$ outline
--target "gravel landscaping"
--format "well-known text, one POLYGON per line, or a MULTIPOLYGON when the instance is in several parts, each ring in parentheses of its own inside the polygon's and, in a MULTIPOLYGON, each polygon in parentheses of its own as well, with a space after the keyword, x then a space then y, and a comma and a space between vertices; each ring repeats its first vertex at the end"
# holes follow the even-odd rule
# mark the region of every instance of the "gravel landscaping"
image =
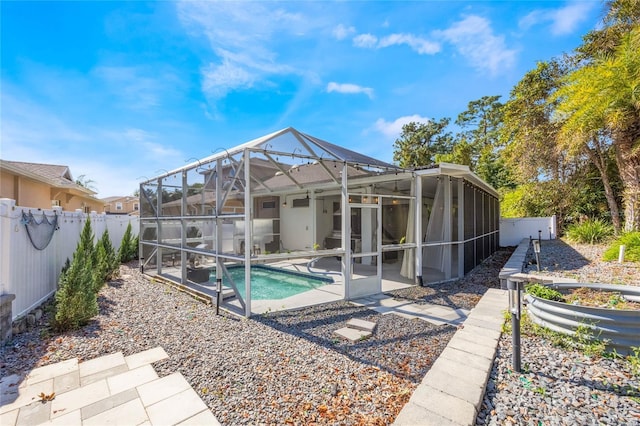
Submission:
MULTIPOLYGON (((436 326, 420 320, 410 320, 394 315, 384 315, 344 302, 339 302, 287 312, 273 312, 247 320, 224 314, 216 317, 215 310, 166 285, 149 281, 132 265, 121 267, 121 278, 104 286, 99 295, 100 314, 89 325, 78 331, 55 335, 47 326, 48 314, 44 315, 39 325, 17 336, 0 350, 0 368, 2 375, 28 372, 31 368, 75 357, 84 360, 119 351, 126 355, 162 345, 170 358, 154 364, 159 375, 166 375, 179 370, 198 393, 222 424, 391 424, 457 329, 449 325, 436 326), (376 322, 377 327, 372 338, 351 344, 333 334, 353 317, 376 322)), ((423 297, 430 303, 471 309, 489 286, 499 286, 496 276, 512 250, 501 250, 458 283, 417 289, 413 297, 423 297)))
MULTIPOLYGON (((159 375, 181 372, 222 424, 391 424, 456 330, 453 326, 435 326, 420 320, 409 320, 393 315, 384 315, 343 302, 334 303, 287 312, 273 312, 247 320, 224 314, 216 317, 215 310, 166 285, 148 281, 133 264, 121 266, 121 278, 104 286, 99 295, 100 313, 89 325, 75 332, 55 334, 48 327, 49 314, 45 313, 39 324, 14 338, 0 349, 0 374, 26 373, 32 368, 75 357, 84 360, 119 351, 127 355, 158 346, 165 348, 170 358, 154 365, 159 375), (377 322, 377 329, 370 339, 352 344, 340 339, 332 331, 344 326, 351 317, 377 322)), ((640 424, 638 376, 632 376, 629 364, 615 359, 592 359, 580 354, 554 348, 542 339, 523 337, 523 364, 528 371, 521 375, 510 371, 510 336, 503 336, 477 424, 640 424)), ((502 249, 464 278, 448 284, 395 291, 395 297, 471 310, 488 288, 499 287, 498 272, 511 253, 512 249, 502 249)), ((599 262, 600 266, 583 265, 567 273, 579 274, 583 267, 591 267, 589 274, 601 271, 606 279, 612 265, 599 262)), ((569 265, 576 252, 559 243, 553 252, 555 261, 563 255, 569 265)), ((552 246, 549 242, 544 249, 550 254, 552 246)))
MULTIPOLYGON (((538 336, 522 335, 521 348, 523 373, 519 374, 512 371, 512 355, 511 334, 502 334, 481 411, 476 421, 476 425, 640 425, 640 365, 633 367, 631 363, 624 360, 588 356, 580 352, 555 347, 547 340, 538 336)), ((542 241, 540 260, 542 274, 573 278, 585 282, 623 283, 630 285, 640 285, 640 269, 637 264, 600 261, 606 246, 568 244, 562 240, 542 241)), ((529 264, 527 272, 538 274, 536 264, 529 264)), ((534 259, 530 252, 529 259, 534 259)))

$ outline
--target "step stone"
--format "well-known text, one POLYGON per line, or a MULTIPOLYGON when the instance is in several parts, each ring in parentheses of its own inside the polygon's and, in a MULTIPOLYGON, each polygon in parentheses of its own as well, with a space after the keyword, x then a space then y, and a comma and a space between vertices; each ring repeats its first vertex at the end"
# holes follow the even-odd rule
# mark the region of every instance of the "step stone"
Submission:
POLYGON ((339 329, 334 332, 344 338, 352 342, 355 342, 366 339, 372 335, 372 333, 368 331, 359 330, 347 327, 342 327, 344 328, 339 329))
POLYGON ((368 321, 355 318, 353 318, 348 321, 346 325, 347 327, 355 329, 364 331, 373 332, 377 325, 375 322, 368 321))

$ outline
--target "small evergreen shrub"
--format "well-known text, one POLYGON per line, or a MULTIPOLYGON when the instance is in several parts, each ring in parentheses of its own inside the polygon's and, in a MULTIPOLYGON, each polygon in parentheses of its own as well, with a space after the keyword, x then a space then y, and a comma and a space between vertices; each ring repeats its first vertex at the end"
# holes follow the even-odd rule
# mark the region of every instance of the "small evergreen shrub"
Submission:
POLYGON ((138 257, 138 237, 133 237, 131 223, 129 223, 124 233, 118 253, 118 258, 121 263, 125 263, 138 257))
POLYGON ((563 296, 560 292, 542 284, 536 284, 538 283, 526 286, 526 292, 530 294, 539 298, 547 300, 563 302, 565 301, 563 296))
POLYGON ((131 252, 132 259, 139 259, 139 236, 136 236, 133 240, 130 248, 131 252))
POLYGON ((97 256, 99 266, 102 272, 103 280, 106 281, 110 280, 117 276, 119 272, 119 261, 118 256, 111 242, 108 230, 106 228, 96 246, 96 251, 100 251, 103 253, 99 256, 97 256))
POLYGON ((108 273, 109 266, 106 257, 106 252, 104 247, 100 240, 98 240, 94 253, 95 254, 93 263, 94 267, 93 271, 94 283, 94 292, 97 294, 104 284, 108 273))
POLYGON ((582 223, 570 225, 567 229, 566 234, 569 240, 579 243, 586 244, 594 244, 602 242, 614 234, 614 230, 612 226, 604 221, 599 219, 594 220, 588 220, 582 223))
POLYGON ((602 258, 606 261, 618 260, 619 248, 621 245, 625 245, 625 261, 640 262, 640 232, 631 232, 621 235, 604 253, 602 258))
POLYGON ((53 327, 60 331, 74 329, 86 324, 93 317, 98 314, 98 307, 95 290, 94 256, 93 234, 90 219, 87 219, 82 231, 81 236, 72 260, 64 266, 59 279, 59 286, 55 296, 55 313, 53 327))

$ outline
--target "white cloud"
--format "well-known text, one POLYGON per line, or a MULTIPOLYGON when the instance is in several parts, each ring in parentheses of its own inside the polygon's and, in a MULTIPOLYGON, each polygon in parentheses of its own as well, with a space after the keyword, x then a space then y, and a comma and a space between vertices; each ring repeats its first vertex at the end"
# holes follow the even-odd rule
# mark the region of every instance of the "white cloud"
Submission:
POLYGON ((199 2, 186 1, 178 3, 178 15, 185 28, 196 37, 204 36, 218 60, 209 62, 201 68, 202 76, 202 88, 206 95, 215 99, 223 97, 231 91, 254 86, 259 81, 264 81, 273 75, 300 74, 305 72, 286 65, 280 64, 278 56, 272 46, 275 41, 283 39, 286 35, 297 37, 304 34, 314 28, 315 23, 298 13, 291 13, 275 5, 258 2, 199 2))
POLYGON ((345 25, 341 24, 340 24, 334 28, 333 32, 333 36, 338 40, 342 40, 348 37, 352 34, 354 34, 356 30, 353 26, 346 27, 345 25))
POLYGON ((389 47, 396 45, 406 45, 419 54, 434 54, 440 51, 440 44, 436 42, 430 41, 424 38, 410 34, 393 34, 380 38, 367 32, 366 34, 359 34, 353 38, 353 43, 355 47, 377 49, 389 47))
POLYGON ((440 37, 454 45, 457 49, 459 53, 469 61, 473 67, 483 70, 487 70, 493 74, 497 74, 500 70, 511 68, 515 63, 516 50, 508 49, 503 36, 495 35, 488 20, 478 16, 468 16, 445 30, 435 32, 435 35, 440 37))
POLYGON ((326 89, 328 93, 335 92, 345 94, 358 94, 363 93, 367 95, 371 100, 373 97, 373 89, 371 88, 361 86, 354 84, 344 83, 342 84, 334 82, 329 82, 326 89))
POLYGON ((367 33, 368 34, 362 34, 358 35, 353 38, 353 42, 354 46, 362 48, 375 48, 379 39, 375 36, 367 33))
POLYGON ((399 137, 402 132, 402 127, 406 124, 412 122, 427 123, 431 121, 429 118, 426 118, 416 114, 413 115, 400 117, 393 121, 389 122, 381 118, 377 120, 374 125, 375 130, 381 133, 387 137, 391 139, 395 139, 399 137))
POLYGON ((421 37, 419 37, 409 34, 392 34, 381 39, 378 45, 381 48, 387 47, 395 45, 406 44, 413 50, 420 54, 434 54, 440 51, 440 46, 437 42, 432 42, 421 37))
POLYGON ((202 68, 202 87, 205 93, 211 94, 217 97, 223 97, 230 88, 247 88, 251 87, 256 77, 255 73, 251 73, 227 59, 226 58, 220 66, 212 63, 202 68))
POLYGON ((592 9, 597 3, 584 1, 586 2, 577 2, 571 3, 559 9, 535 10, 527 15, 519 21, 519 26, 524 29, 528 29, 536 25, 550 22, 551 33, 554 35, 561 35, 570 34, 574 32, 579 24, 585 20, 592 9))

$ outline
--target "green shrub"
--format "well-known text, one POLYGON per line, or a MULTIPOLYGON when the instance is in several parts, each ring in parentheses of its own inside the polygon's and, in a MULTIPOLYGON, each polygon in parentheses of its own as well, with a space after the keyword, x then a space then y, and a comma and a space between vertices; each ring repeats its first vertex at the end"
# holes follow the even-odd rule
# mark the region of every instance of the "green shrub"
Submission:
POLYGON ((613 227, 609 224, 599 219, 589 220, 582 223, 570 225, 567 229, 566 234, 569 239, 574 242, 586 244, 595 244, 603 241, 612 235, 613 235, 614 231, 613 227))
POLYGON ((542 284, 534 283, 536 284, 530 284, 526 286, 526 292, 534 296, 547 300, 555 301, 564 302, 564 298, 561 293, 549 287, 542 284))
POLYGON ((77 328, 85 324, 98 313, 98 308, 95 290, 94 256, 93 234, 90 219, 87 219, 75 252, 70 263, 63 268, 59 280, 59 286, 55 296, 55 313, 53 327, 61 331, 77 328))
POLYGON ((103 251, 102 257, 98 256, 98 260, 103 274, 103 280, 105 281, 113 279, 119 272, 119 259, 114 247, 113 247, 108 230, 106 228, 102 236, 96 245, 96 251, 100 250, 101 246, 103 251))
POLYGON ((138 242, 139 240, 137 236, 135 237, 132 236, 132 230, 131 223, 129 223, 125 232, 122 239, 118 254, 119 261, 122 263, 125 263, 138 257, 138 242))
POLYGON ((621 236, 604 252, 603 259, 607 261, 617 260, 618 258, 620 245, 625 245, 625 261, 640 262, 640 232, 629 232, 621 236))

